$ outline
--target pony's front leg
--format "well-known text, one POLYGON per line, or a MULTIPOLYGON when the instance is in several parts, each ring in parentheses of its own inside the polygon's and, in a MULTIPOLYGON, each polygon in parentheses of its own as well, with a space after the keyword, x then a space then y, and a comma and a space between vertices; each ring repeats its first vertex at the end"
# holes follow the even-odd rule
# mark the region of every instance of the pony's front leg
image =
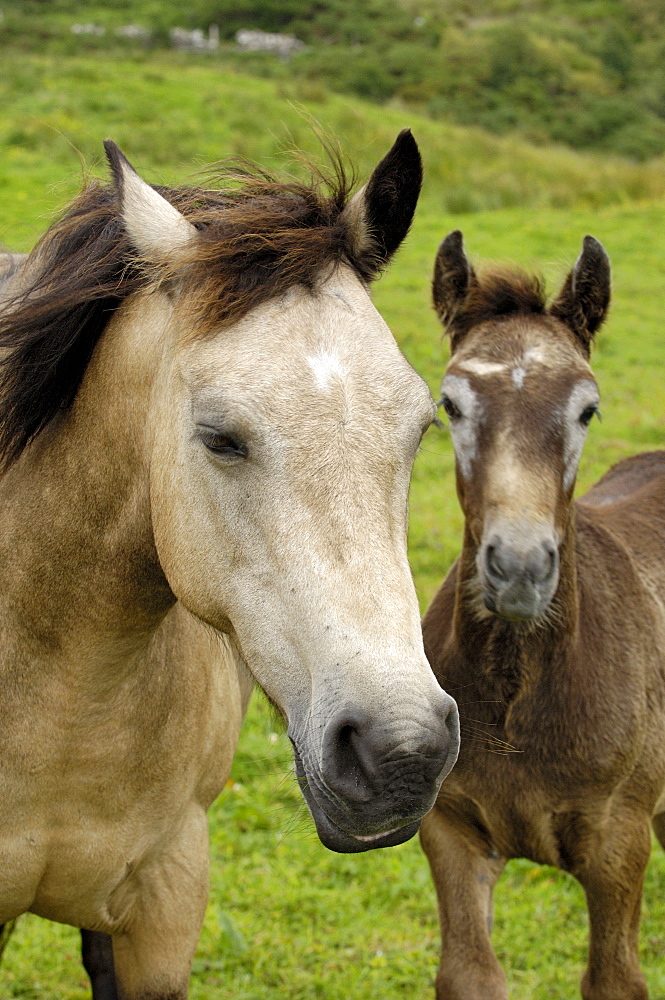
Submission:
POLYGON ((112 934, 113 954, 119 1000, 183 1000, 187 997, 191 967, 206 909, 209 879, 207 821, 202 810, 197 810, 196 816, 181 829, 176 840, 150 863, 143 864, 130 891, 133 896, 131 915, 122 932, 112 934))
POLYGON ((590 932, 588 965, 582 980, 581 989, 584 1000, 647 1000, 648 994, 644 978, 639 966, 638 945, 643 878, 650 852, 649 816, 622 813, 611 817, 605 826, 600 844, 575 874, 585 889, 588 907, 590 932))
POLYGON ((3 954, 7 943, 14 929, 16 921, 12 920, 0 925, 0 961, 3 954))
POLYGON ((442 945, 440 966, 436 982, 436 1000, 507 1000, 506 978, 491 947, 492 892, 506 861, 492 853, 474 830, 435 805, 423 821, 421 829, 421 842, 429 862, 438 897, 442 945))
POLYGON ((113 959, 112 940, 109 934, 81 929, 82 950, 82 961, 91 983, 92 993, 92 1000, 118 1000, 113 959))

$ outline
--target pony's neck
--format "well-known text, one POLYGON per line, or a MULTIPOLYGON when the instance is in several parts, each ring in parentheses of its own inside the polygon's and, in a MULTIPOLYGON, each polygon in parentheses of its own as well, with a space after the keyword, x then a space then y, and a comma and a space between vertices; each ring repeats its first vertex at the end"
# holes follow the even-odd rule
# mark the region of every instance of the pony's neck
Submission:
POLYGON ((0 484, 0 545, 8 569, 4 596, 10 616, 13 608, 17 627, 29 627, 35 656, 75 645, 92 653, 101 644, 125 656, 148 641, 175 599, 163 575, 155 549, 150 521, 149 458, 150 409, 153 382, 161 377, 165 351, 157 336, 164 328, 156 302, 143 295, 143 301, 129 302, 108 326, 95 351, 74 404, 47 428, 7 473, 0 484), (16 573, 12 573, 13 553, 20 553, 16 573))
POLYGON ((574 511, 572 507, 560 549, 559 581, 556 592, 545 614, 538 621, 521 623, 503 620, 485 609, 480 592, 476 567, 477 547, 466 524, 455 597, 454 641, 462 655, 477 662, 481 659, 486 669, 494 675, 509 701, 526 683, 533 682, 553 662, 562 660, 577 636, 579 611, 578 581, 575 560, 575 528, 574 511))

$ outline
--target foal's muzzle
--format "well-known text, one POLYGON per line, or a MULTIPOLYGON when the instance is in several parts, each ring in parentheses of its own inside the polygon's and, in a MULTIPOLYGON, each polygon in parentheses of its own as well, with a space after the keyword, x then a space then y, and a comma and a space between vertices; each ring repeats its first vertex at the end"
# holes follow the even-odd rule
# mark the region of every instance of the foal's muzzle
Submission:
POLYGON ((543 533, 511 527, 510 531, 504 534, 494 530, 483 543, 478 553, 478 569, 483 588, 484 603, 489 610, 503 618, 519 621, 531 620, 542 615, 552 600, 558 584, 559 574, 559 558, 557 542, 554 531, 550 529, 543 533))

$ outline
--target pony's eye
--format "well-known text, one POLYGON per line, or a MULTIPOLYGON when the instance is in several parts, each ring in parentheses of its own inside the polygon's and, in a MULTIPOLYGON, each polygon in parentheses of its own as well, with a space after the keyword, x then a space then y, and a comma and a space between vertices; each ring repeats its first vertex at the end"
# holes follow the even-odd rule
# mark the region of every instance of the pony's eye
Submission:
POLYGON ((584 409, 579 418, 579 422, 584 426, 587 427, 596 413, 600 419, 600 413, 597 404, 591 404, 584 409))
POLYGON ((235 438, 209 428, 199 428, 198 434, 206 449, 217 456, 232 458, 244 458, 248 455, 248 450, 246 445, 235 438))
POLYGON ((463 414, 448 396, 444 394, 441 399, 441 404, 445 410, 450 420, 454 421, 460 418, 463 414))

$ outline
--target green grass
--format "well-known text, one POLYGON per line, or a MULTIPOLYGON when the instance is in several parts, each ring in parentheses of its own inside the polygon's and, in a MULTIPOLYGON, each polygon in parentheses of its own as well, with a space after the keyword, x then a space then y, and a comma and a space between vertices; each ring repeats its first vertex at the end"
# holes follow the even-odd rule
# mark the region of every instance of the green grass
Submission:
POLYGON ((363 177, 387 150, 400 129, 411 124, 427 164, 422 202, 431 213, 451 212, 459 214, 506 207, 560 208, 578 205, 596 208, 665 196, 665 171, 660 161, 640 166, 614 157, 591 157, 554 147, 534 147, 516 139, 493 137, 479 130, 437 123, 398 107, 380 109, 356 99, 340 97, 306 82, 262 80, 224 70, 183 54, 155 53, 115 60, 87 57, 66 59, 5 51, 1 53, 0 96, 0 187, 4 212, 0 221, 0 242, 18 249, 31 246, 50 218, 51 213, 80 187, 82 171, 76 151, 80 151, 85 168, 103 172, 101 139, 111 136, 153 183, 181 180, 204 165, 227 156, 248 156, 272 167, 285 165, 284 151, 294 144, 318 156, 320 150, 300 106, 320 120, 352 154, 363 177))
MULTIPOLYGON (((662 194, 665 181, 656 170, 573 157, 558 150, 535 149, 411 120, 424 149, 429 180, 411 237, 391 272, 376 286, 375 300, 393 328, 409 360, 436 391, 448 355, 429 301, 429 279, 436 246, 448 230, 461 225, 471 257, 508 259, 544 269, 554 292, 589 231, 604 242, 614 263, 615 293, 611 318, 600 337, 593 363, 602 389, 603 424, 594 423, 581 467, 580 481, 587 486, 614 460, 637 450, 660 446, 665 438, 664 346, 660 313, 664 283, 665 201, 646 198, 662 194), (505 206, 463 215, 448 195, 457 183, 469 207, 505 206), (513 208, 500 192, 510 191, 525 204, 513 208)), ((194 968, 191 995, 195 1000, 367 1000, 432 1000, 438 948, 433 888, 417 842, 360 856, 336 856, 318 843, 292 777, 288 742, 274 731, 265 702, 256 698, 243 732, 231 783, 211 811, 212 873, 211 900, 194 968)), ((241 150, 276 163, 289 128, 307 146, 306 126, 286 103, 290 90, 177 62, 126 62, 112 66, 76 59, 63 67, 48 59, 29 58, 1 80, 5 117, 0 136, 0 239, 24 249, 78 184, 77 162, 61 133, 94 158, 100 137, 111 133, 155 180, 181 178, 196 163, 241 150), (121 96, 109 94, 108 77, 124 82, 121 96)), ((523 862, 512 862, 497 889, 495 947, 509 974, 512 1000, 575 1000, 586 951, 586 920, 581 889, 567 876, 523 862)), ((451 446, 446 432, 431 430, 422 446, 412 488, 410 554, 423 608, 457 553, 462 522, 455 497, 451 446)), ((27 916, 19 925, 0 970, 0 998, 80 1000, 88 995, 76 931, 27 916)), ((313 109, 340 136, 366 172, 405 122, 405 115, 325 96, 313 109)), ((665 858, 656 847, 648 872, 640 953, 653 1000, 665 998, 665 858)))
POLYGON ((202 28, 216 22, 223 40, 220 50, 202 57, 214 65, 231 65, 274 78, 298 77, 301 81, 376 101, 401 100, 437 119, 479 124, 494 134, 519 133, 536 142, 559 141, 575 149, 613 150, 643 161, 665 150, 663 51, 663 11, 661 5, 643 0, 528 0, 363 0, 321 0, 313 5, 300 0, 192 0, 186 5, 174 0, 3 0, 0 42, 26 52, 48 52, 61 58, 88 52, 101 57, 146 49, 142 42, 119 42, 113 29, 131 22, 152 30, 150 47, 169 47, 168 28, 177 25, 202 28), (237 52, 233 39, 236 30, 249 27, 294 33, 308 45, 287 64, 269 55, 237 52), (73 23, 93 22, 108 29, 104 37, 72 36, 73 23))

